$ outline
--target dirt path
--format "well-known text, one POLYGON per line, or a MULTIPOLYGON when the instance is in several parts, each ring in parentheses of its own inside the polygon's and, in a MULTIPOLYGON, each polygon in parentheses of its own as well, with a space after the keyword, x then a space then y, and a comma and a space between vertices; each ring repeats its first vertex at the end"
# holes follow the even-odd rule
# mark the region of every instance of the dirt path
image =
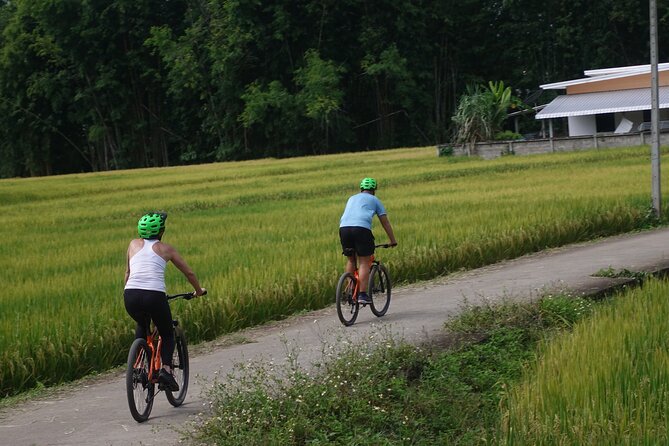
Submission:
POLYGON ((283 361, 287 345, 299 350, 299 358, 305 365, 320 358, 322 344, 345 338, 363 341, 382 327, 410 341, 422 341, 439 332, 445 320, 458 312, 464 302, 472 304, 504 298, 529 298, 557 290, 594 293, 612 286, 617 280, 592 277, 598 270, 609 268, 637 271, 655 271, 669 269, 669 228, 609 238, 548 251, 437 280, 394 290, 390 310, 384 318, 375 318, 368 309, 362 309, 355 325, 346 329, 339 323, 334 306, 229 336, 193 349, 191 360, 191 374, 200 376, 192 381, 186 402, 181 408, 172 408, 161 395, 156 399, 150 421, 139 425, 130 417, 125 396, 123 372, 118 371, 62 389, 48 396, 18 404, 0 413, 0 445, 138 445, 177 444, 179 436, 175 430, 183 426, 208 407, 200 392, 215 375, 225 375, 236 362, 262 358, 283 361))

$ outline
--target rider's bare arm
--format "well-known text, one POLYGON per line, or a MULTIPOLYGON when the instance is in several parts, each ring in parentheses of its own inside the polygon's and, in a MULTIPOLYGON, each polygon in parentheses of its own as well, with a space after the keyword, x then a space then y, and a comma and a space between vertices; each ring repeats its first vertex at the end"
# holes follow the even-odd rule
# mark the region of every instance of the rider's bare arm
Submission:
POLYGON ((128 249, 128 253, 126 257, 126 269, 124 279, 124 287, 127 282, 130 274, 130 266, 129 264, 130 254, 128 249))
POLYGON ((392 227, 389 220, 386 215, 382 215, 378 217, 390 241, 389 245, 393 246, 397 246, 397 242, 394 235, 392 227))
POLYGON ((204 295, 205 291, 200 285, 198 280, 195 274, 186 262, 181 256, 175 248, 170 245, 164 243, 160 243, 161 255, 164 258, 173 262, 173 263, 184 275, 194 288, 197 296, 204 295))

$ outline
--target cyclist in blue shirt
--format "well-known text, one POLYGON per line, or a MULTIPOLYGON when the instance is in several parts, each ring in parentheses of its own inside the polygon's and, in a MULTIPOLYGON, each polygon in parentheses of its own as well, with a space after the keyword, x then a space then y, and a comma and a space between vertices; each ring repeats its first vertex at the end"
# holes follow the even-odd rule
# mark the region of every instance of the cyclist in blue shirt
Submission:
POLYGON ((390 246, 397 246, 392 227, 387 217, 386 211, 382 203, 375 195, 377 184, 375 179, 367 177, 360 182, 360 193, 352 196, 348 199, 345 209, 340 221, 339 234, 343 252, 347 259, 346 271, 354 274, 356 266, 356 260, 359 260, 359 287, 358 302, 363 303, 370 303, 367 291, 370 269, 370 258, 373 254, 375 249, 375 243, 372 231, 372 223, 374 215, 377 215, 390 241, 390 246))

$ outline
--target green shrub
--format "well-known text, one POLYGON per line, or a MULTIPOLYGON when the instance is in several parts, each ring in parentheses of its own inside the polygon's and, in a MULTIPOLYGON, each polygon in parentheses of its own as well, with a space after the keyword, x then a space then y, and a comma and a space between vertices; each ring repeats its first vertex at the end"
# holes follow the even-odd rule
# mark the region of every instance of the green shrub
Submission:
POLYGON ((495 135, 494 139, 497 141, 501 141, 520 140, 524 138, 521 134, 508 130, 507 130, 500 132, 495 134, 495 135))

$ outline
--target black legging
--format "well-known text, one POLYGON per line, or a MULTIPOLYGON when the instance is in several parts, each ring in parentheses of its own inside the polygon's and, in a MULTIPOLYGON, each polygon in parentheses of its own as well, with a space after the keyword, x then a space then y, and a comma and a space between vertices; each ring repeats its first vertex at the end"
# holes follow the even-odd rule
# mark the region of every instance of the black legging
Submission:
POLYGON ((163 365, 171 366, 175 343, 173 328, 173 322, 170 307, 165 293, 157 291, 134 289, 126 289, 124 292, 124 301, 126 310, 131 317, 137 322, 136 331, 136 338, 146 338, 151 319, 153 321, 161 336, 162 342, 160 354, 163 365))

